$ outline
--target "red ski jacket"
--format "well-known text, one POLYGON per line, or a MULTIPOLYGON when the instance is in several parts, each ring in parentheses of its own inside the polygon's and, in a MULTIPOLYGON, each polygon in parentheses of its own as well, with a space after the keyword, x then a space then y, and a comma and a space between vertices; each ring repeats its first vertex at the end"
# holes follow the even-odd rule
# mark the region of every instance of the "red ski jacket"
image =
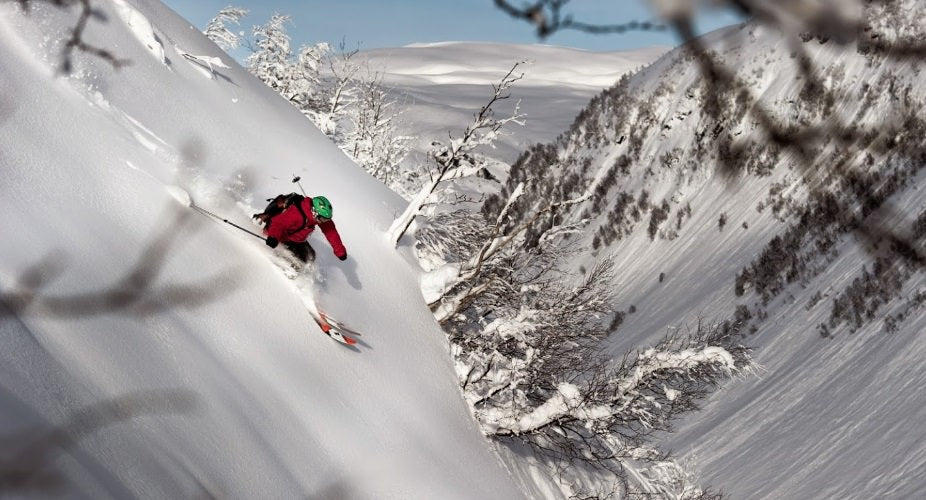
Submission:
POLYGON ((295 204, 289 206, 281 213, 273 217, 269 227, 265 230, 265 234, 276 239, 281 242, 291 242, 296 243, 306 241, 317 225, 321 228, 322 232, 331 246, 335 255, 339 258, 343 258, 346 254, 346 249, 342 242, 334 222, 330 220, 319 223, 315 220, 312 210, 312 201, 311 197, 306 197, 300 202, 306 219, 295 204))

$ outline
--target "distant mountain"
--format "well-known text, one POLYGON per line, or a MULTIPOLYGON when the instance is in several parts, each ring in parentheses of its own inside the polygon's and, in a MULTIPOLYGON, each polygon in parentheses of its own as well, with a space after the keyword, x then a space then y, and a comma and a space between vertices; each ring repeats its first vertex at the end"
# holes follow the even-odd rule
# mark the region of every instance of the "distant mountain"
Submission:
POLYGON ((525 126, 511 126, 497 143, 498 149, 487 153, 493 157, 511 163, 521 152, 532 144, 551 140, 568 127, 576 115, 594 96, 615 83, 626 73, 640 69, 667 51, 669 47, 655 47, 633 51, 595 52, 547 45, 525 45, 467 42, 446 42, 442 43, 412 45, 398 48, 361 51, 358 56, 369 64, 371 70, 382 72, 385 85, 394 89, 392 97, 398 99, 405 111, 405 122, 399 127, 416 137, 411 156, 421 163, 426 162, 430 141, 445 140, 450 132, 460 133, 472 120, 473 116, 492 94, 492 87, 518 62, 526 62, 518 70, 525 75, 515 86, 510 100, 498 107, 498 115, 510 114, 520 99, 520 113, 525 114, 525 126))

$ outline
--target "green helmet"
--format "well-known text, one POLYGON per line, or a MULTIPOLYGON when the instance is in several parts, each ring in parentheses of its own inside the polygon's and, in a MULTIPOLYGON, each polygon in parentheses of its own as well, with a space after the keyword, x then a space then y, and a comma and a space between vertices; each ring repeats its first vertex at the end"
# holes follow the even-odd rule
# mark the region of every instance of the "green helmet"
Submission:
POLYGON ((322 196, 317 196, 312 198, 312 205, 314 214, 317 216, 328 219, 331 219, 333 210, 330 201, 326 197, 322 196))

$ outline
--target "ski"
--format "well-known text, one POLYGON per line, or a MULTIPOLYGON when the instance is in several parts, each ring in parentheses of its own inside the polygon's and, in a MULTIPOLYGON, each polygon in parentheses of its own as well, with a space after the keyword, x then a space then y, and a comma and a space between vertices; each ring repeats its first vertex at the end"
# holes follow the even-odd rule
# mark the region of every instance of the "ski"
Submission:
POLYGON ((321 313, 327 323, 340 332, 349 334, 352 336, 362 336, 361 333, 351 328, 339 321, 324 313, 321 313))
POLYGON ((346 335, 330 322, 328 317, 324 313, 320 312, 318 317, 313 315, 313 318, 322 331, 331 338, 346 345, 352 346, 357 344, 357 340, 350 336, 346 335))

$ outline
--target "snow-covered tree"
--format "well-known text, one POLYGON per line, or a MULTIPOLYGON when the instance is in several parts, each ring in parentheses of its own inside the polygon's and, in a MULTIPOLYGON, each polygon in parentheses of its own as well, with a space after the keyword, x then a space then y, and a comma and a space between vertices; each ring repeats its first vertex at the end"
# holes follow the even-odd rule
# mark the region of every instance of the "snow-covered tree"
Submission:
POLYGON ((495 436, 529 436, 537 446, 546 447, 559 442, 558 449, 574 454, 570 458, 581 459, 586 456, 605 458, 619 456, 620 450, 614 449, 614 445, 643 445, 653 432, 671 429, 671 422, 682 413, 696 409, 698 401, 708 395, 719 383, 752 367, 749 350, 735 341, 734 330, 720 325, 699 324, 696 332, 688 335, 671 334, 654 347, 628 353, 620 364, 606 369, 598 369, 598 363, 607 363, 607 359, 580 363, 593 369, 551 388, 547 387, 542 398, 529 398, 527 393, 514 395, 516 402, 519 398, 527 404, 511 404, 499 397, 500 406, 479 411, 485 429, 495 436), (569 436, 584 436, 588 439, 574 440, 569 436))
MULTIPOLYGON (((400 114, 388 90, 383 87, 381 76, 370 71, 362 72, 362 66, 354 61, 357 50, 347 51, 343 41, 338 52, 333 52, 327 43, 301 46, 295 55, 285 26, 290 20, 289 16, 276 14, 267 23, 253 28, 253 39, 247 43, 252 52, 247 59, 248 70, 290 102, 309 118, 349 156, 370 173, 388 185, 394 184, 400 164, 408 152, 410 138, 398 135, 395 120, 400 114), (331 73, 322 78, 321 72, 324 65, 331 73)), ((241 44, 241 39, 225 27, 226 22, 237 22, 248 12, 239 8, 227 7, 207 27, 207 35, 227 50, 241 44)))
POLYGON ((465 261, 477 252, 486 233, 486 225, 484 217, 480 213, 464 209, 457 209, 449 212, 438 212, 428 217, 428 222, 415 235, 415 241, 416 255, 420 265, 429 272, 440 268, 448 263, 456 263, 465 261))
POLYGON ((564 208, 584 201, 589 196, 582 196, 575 199, 550 203, 537 210, 526 222, 511 227, 505 226, 509 218, 509 210, 517 202, 524 190, 523 182, 515 189, 493 225, 484 232, 478 251, 462 262, 448 265, 436 273, 441 276, 441 287, 430 286, 435 282, 428 277, 422 282, 428 284, 429 288, 425 296, 439 322, 444 323, 474 300, 479 295, 485 292, 495 279, 493 271, 495 267, 506 268, 505 259, 512 255, 517 256, 543 252, 543 248, 556 248, 553 239, 558 235, 573 231, 584 223, 551 226, 544 230, 539 240, 543 243, 548 243, 547 247, 530 244, 525 234, 541 217, 549 213, 554 213, 564 208))
MULTIPOLYGON (((357 51, 345 51, 343 42, 340 52, 333 54, 328 43, 301 46, 296 55, 292 51, 291 40, 284 25, 290 21, 289 16, 276 14, 266 24, 253 28, 253 41, 249 43, 252 53, 247 59, 248 70, 290 102, 308 117, 346 153, 370 173, 388 185, 395 178, 399 165, 407 153, 409 138, 397 135, 395 123, 399 113, 377 73, 360 78, 361 66, 352 60, 357 51), (321 79, 321 68, 326 65, 331 71, 331 78, 321 79)), ((224 27, 228 20, 236 22, 248 12, 242 9, 229 7, 221 11, 207 30, 207 35, 226 49, 231 48, 240 43, 240 39, 224 27)))
POLYGON ((493 84, 493 94, 489 100, 474 116, 474 120, 458 138, 451 137, 448 144, 436 143, 431 155, 437 165, 436 171, 432 172, 430 182, 426 183, 413 198, 404 212, 394 221, 387 234, 390 241, 396 245, 408 229, 430 197, 445 180, 468 173, 475 173, 483 164, 476 152, 477 148, 484 146, 492 147, 504 126, 512 122, 523 125, 523 115, 519 114, 519 106, 515 107, 513 114, 509 117, 500 119, 495 116, 494 106, 501 101, 510 98, 510 88, 524 76, 516 73, 521 61, 513 66, 498 84, 493 84))
POLYGON ((248 71, 289 100, 291 94, 291 60, 293 56, 290 43, 290 38, 284 26, 291 18, 286 15, 274 14, 266 24, 253 27, 253 51, 246 59, 248 71))
POLYGON ((583 462, 619 475, 625 491, 665 493, 671 490, 700 491, 689 481, 681 481, 684 472, 649 444, 649 436, 656 431, 670 429, 672 418, 696 408, 697 401, 707 396, 721 381, 750 368, 749 350, 736 342, 735 329, 727 325, 699 325, 694 333, 671 335, 654 347, 630 353, 618 363, 603 356, 600 343, 609 335, 606 319, 616 314, 612 292, 614 264, 610 257, 601 261, 579 279, 560 269, 561 263, 570 261, 571 251, 558 236, 576 226, 553 226, 534 244, 528 245, 524 224, 502 235, 505 209, 494 226, 480 225, 468 217, 446 215, 439 226, 428 224, 418 231, 419 244, 445 248, 444 254, 470 255, 464 264, 449 264, 427 275, 424 292, 449 336, 462 388, 486 434, 495 438, 528 443, 543 459, 558 467, 583 462), (473 244, 474 235, 482 238, 483 244, 473 244))
POLYGON ((243 32, 236 33, 227 28, 227 24, 232 23, 236 25, 240 25, 240 20, 247 15, 249 11, 240 7, 229 6, 222 9, 208 24, 203 33, 225 51, 231 50, 239 47, 243 40, 243 32))
POLYGON ((326 106, 325 90, 320 75, 320 68, 330 49, 327 43, 320 43, 310 46, 301 46, 295 55, 292 50, 290 37, 285 28, 285 24, 289 22, 290 16, 275 14, 268 23, 254 28, 253 32, 252 53, 247 59, 248 70, 259 79, 278 92, 318 125, 322 126, 327 119, 322 113, 326 106))
POLYGON ((290 75, 291 83, 289 100, 305 114, 314 120, 318 113, 324 111, 325 105, 325 88, 320 76, 320 66, 331 48, 327 43, 322 42, 311 46, 301 46, 298 55, 290 66, 290 75))
POLYGON ((351 125, 340 144, 341 148, 365 170, 390 187, 396 179, 402 161, 408 153, 411 137, 398 135, 396 122, 401 113, 396 108, 396 101, 391 98, 389 90, 383 87, 381 75, 375 73, 355 80, 355 100, 346 112, 351 125))
POLYGON ((696 407, 696 402, 711 392, 720 381, 750 368, 749 350, 736 342, 733 327, 700 325, 691 335, 673 335, 651 348, 631 353, 616 363, 602 355, 601 342, 608 336, 607 318, 623 314, 614 310, 613 285, 614 263, 606 257, 579 279, 561 269, 572 253, 561 236, 582 229, 583 221, 566 225, 558 215, 591 197, 597 186, 594 182, 585 194, 569 200, 541 203, 529 213, 512 221, 510 211, 524 193, 523 182, 510 195, 493 224, 478 223, 471 214, 462 218, 459 211, 434 219, 441 224, 426 224, 417 231, 418 245, 450 262, 428 273, 422 281, 424 295, 448 334, 464 394, 487 435, 497 439, 528 443, 552 469, 567 468, 580 461, 615 475, 617 491, 694 498, 706 495, 678 466, 650 444, 649 435, 658 430, 669 430, 673 418, 696 407))
POLYGON ((358 90, 357 77, 361 70, 361 64, 357 63, 355 57, 360 49, 347 50, 346 43, 343 39, 337 50, 330 52, 326 58, 328 68, 327 83, 327 95, 328 105, 325 115, 327 125, 320 128, 337 143, 342 144, 343 140, 342 131, 337 125, 345 113, 345 108, 356 102, 358 90))
POLYGON ((582 372, 586 361, 595 357, 599 342, 608 335, 602 317, 610 313, 612 295, 608 289, 608 281, 613 275, 613 262, 605 259, 578 283, 571 283, 571 276, 565 275, 556 268, 556 263, 567 254, 562 249, 552 247, 543 252, 530 254, 511 252, 494 269, 495 279, 483 283, 486 292, 472 296, 461 314, 445 321, 460 371, 461 383, 468 400, 478 412, 485 413, 484 424, 494 428, 490 409, 512 404, 521 409, 531 406, 530 401, 545 400, 550 390, 567 381, 574 381, 576 374, 582 372))

